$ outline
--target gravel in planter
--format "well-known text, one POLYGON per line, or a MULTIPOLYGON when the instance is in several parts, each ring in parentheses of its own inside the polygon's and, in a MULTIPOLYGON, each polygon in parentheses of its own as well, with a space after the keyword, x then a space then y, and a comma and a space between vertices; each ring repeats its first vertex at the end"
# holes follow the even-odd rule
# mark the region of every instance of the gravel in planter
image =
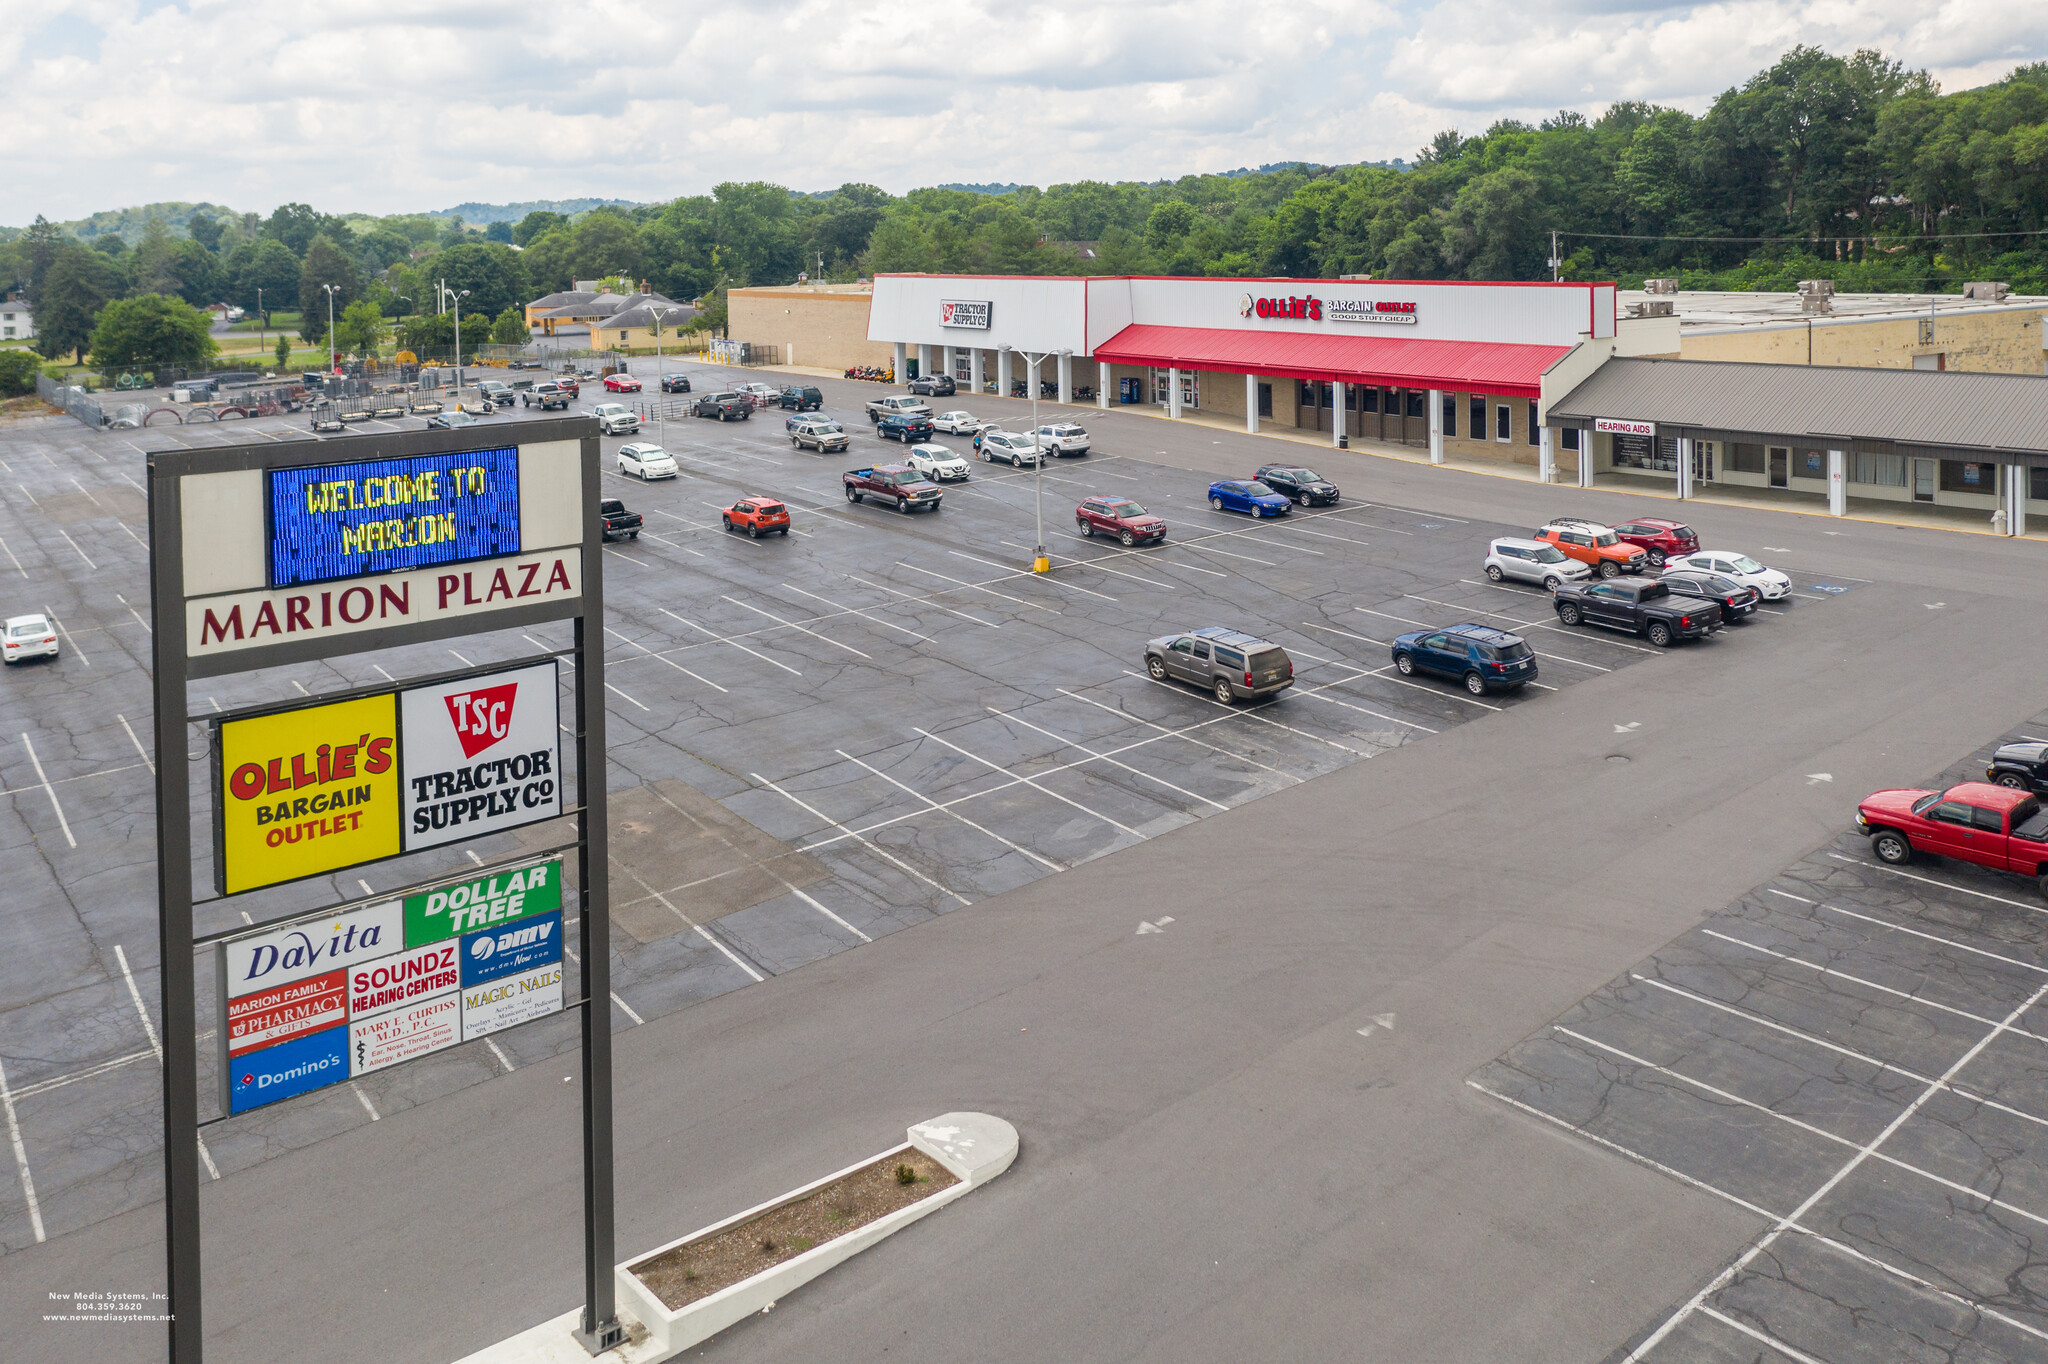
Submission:
POLYGON ((943 1166, 915 1148, 883 1158, 795 1201, 700 1240, 676 1247, 629 1268, 671 1311, 679 1309, 927 1197, 959 1181, 943 1166))

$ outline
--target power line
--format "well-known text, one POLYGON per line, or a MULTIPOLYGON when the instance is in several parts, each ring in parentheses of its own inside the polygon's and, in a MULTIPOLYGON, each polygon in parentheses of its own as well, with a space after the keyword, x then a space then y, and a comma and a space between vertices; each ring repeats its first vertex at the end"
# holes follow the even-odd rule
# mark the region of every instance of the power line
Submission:
POLYGON ((1924 241, 2005 237, 2026 237, 2048 235, 2048 228, 1997 232, 1956 233, 1939 232, 1906 239, 1866 236, 1846 237, 1828 234, 1798 237, 1656 235, 1621 234, 1556 230, 1557 238, 1585 238, 1653 242, 1674 241, 1743 244, 1776 243, 1796 245, 1816 245, 1835 242, 1899 246, 1908 246, 1924 241))

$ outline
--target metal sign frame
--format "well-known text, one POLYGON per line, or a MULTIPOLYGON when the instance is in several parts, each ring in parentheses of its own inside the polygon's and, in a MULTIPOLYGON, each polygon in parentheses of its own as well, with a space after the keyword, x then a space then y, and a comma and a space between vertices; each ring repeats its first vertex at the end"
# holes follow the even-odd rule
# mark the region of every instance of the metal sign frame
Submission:
POLYGON ((151 567, 154 741, 157 824, 169 1358, 173 1364, 199 1364, 204 1355, 201 1249, 192 814, 187 728, 213 717, 189 714, 188 683, 199 678, 560 620, 572 621, 574 666, 576 786, 571 807, 566 790, 563 817, 576 819, 580 959, 584 979, 580 1006, 583 1120, 585 1301, 578 1338, 594 1355, 623 1341, 614 1298, 614 1201, 604 685, 600 443, 595 419, 579 417, 512 422, 462 430, 413 431, 150 453, 147 463, 151 567), (581 533, 579 590, 573 598, 506 606, 481 614, 387 626, 332 637, 280 642, 200 660, 188 656, 181 479, 192 475, 322 465, 567 441, 580 442, 581 533))

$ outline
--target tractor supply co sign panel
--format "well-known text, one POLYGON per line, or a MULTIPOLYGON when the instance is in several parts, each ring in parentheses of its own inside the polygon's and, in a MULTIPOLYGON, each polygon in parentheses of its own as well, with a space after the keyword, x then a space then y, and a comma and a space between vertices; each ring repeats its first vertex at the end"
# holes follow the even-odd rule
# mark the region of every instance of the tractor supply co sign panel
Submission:
POLYGON ((940 326, 951 328, 987 330, 991 327, 992 300, 940 300, 940 326))
POLYGON ((455 1046, 562 1010, 562 861, 553 858, 467 881, 433 886, 379 904, 303 919, 221 942, 217 962, 225 1019, 221 1047, 224 1110, 240 1113, 455 1046))
POLYGON ((556 817, 562 812, 557 673, 550 662, 216 724, 215 782, 216 883, 224 895, 275 885, 556 817))

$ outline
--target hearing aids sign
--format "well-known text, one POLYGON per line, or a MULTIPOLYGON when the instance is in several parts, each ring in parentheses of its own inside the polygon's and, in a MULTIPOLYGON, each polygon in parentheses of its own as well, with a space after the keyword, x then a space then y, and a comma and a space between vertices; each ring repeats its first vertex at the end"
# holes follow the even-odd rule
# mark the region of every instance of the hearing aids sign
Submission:
POLYGON ((556 667, 547 663, 241 719, 224 719, 215 728, 216 880, 223 894, 235 894, 553 818, 562 810, 556 667))
POLYGON ((425 888, 385 902, 312 916, 226 940, 219 945, 217 970, 226 1024, 221 1033, 223 1106, 236 1114, 441 1050, 562 1010, 562 860, 551 859, 425 888))

